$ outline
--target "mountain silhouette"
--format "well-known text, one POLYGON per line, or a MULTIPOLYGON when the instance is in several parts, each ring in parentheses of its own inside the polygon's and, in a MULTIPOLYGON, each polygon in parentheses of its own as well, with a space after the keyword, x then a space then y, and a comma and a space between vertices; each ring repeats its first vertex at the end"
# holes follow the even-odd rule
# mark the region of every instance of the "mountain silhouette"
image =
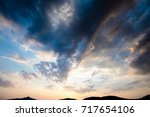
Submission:
MULTIPOLYGON (((115 96, 109 96, 97 97, 93 97, 95 96, 91 97, 89 97, 82 99, 85 100, 150 100, 150 95, 146 95, 146 96, 140 98, 134 99, 129 99, 115 96)), ((24 98, 20 98, 8 99, 11 100, 36 100, 36 99, 29 97, 22 97, 24 98)), ((75 100, 77 99, 69 98, 66 98, 62 99, 59 100, 75 100)))
POLYGON ((69 98, 66 98, 62 99, 59 100, 75 100, 77 99, 69 98))
POLYGON ((150 100, 150 95, 147 95, 145 96, 139 99, 142 100, 150 100))
POLYGON ((127 99, 115 96, 106 96, 102 97, 88 97, 82 100, 125 100, 127 99))
POLYGON ((110 96, 96 97, 88 97, 82 100, 150 100, 150 95, 147 95, 141 98, 133 99, 129 99, 115 96, 110 96))
POLYGON ((25 97, 23 98, 19 98, 9 99, 12 100, 36 100, 36 99, 29 97, 25 97))

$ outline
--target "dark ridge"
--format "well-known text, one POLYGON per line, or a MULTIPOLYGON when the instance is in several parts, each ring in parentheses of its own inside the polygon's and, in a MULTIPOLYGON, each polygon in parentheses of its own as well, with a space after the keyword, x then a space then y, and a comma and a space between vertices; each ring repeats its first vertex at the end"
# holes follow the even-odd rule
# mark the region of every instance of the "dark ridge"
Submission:
POLYGON ((127 99, 115 96, 105 96, 103 97, 88 97, 82 100, 127 100, 127 99))
POLYGON ((20 98, 8 99, 11 100, 36 100, 36 99, 29 97, 23 97, 25 98, 20 98))
MULTIPOLYGON (((88 97, 82 100, 150 100, 150 95, 147 95, 141 98, 135 99, 129 99, 115 96, 110 96, 96 97, 88 97)), ((36 99, 29 97, 23 97, 25 98, 20 98, 8 99, 11 100, 36 100, 36 99)), ((73 98, 65 98, 63 99, 59 99, 62 100, 77 100, 73 98)))
POLYGON ((141 98, 135 99, 129 99, 115 96, 110 96, 96 97, 88 97, 82 100, 150 100, 150 95, 147 95, 141 98))
POLYGON ((59 99, 62 100, 75 100, 77 99, 70 98, 67 98, 63 99, 59 99))
POLYGON ((150 100, 150 95, 147 95, 145 96, 139 99, 142 100, 150 100))

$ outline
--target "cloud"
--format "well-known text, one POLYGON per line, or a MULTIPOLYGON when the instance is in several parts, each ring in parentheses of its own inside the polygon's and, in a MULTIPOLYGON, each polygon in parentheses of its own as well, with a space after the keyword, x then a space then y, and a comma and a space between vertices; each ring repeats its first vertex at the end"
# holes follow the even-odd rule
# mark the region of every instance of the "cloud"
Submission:
MULTIPOLYGON (((134 6, 130 6, 130 8, 128 9, 121 9, 118 11, 114 11, 110 13, 99 27, 95 33, 92 37, 93 42, 92 40, 90 44, 89 43, 89 48, 93 48, 86 51, 89 53, 91 53, 103 56, 105 55, 110 57, 110 59, 102 62, 104 66, 108 67, 110 66, 106 66, 107 62, 108 61, 113 61, 117 63, 125 65, 122 60, 125 60, 132 68, 139 69, 143 75, 144 74, 149 73, 149 59, 148 61, 149 55, 149 35, 148 37, 149 31, 149 26, 147 22, 149 18, 149 12, 148 14, 149 9, 148 4, 150 3, 146 0, 141 0, 143 1, 135 1, 134 6), (146 22, 141 21, 137 24, 135 20, 133 22, 133 18, 141 20, 141 18, 145 20, 146 22), (144 33, 147 32, 145 37, 143 37, 143 33, 144 33), (130 46, 131 48, 129 50, 133 52, 131 54, 128 49, 130 46), (134 45, 135 43, 135 47, 132 47, 132 43, 134 45), (138 51, 136 53, 132 54, 134 51, 138 51), (143 9, 139 10, 141 6, 143 9), (142 6, 146 5, 143 8, 142 6), (139 37, 140 39, 137 38, 139 37)), ((99 66, 103 66, 101 63, 99 66)))
POLYGON ((2 15, 0 15, 0 27, 3 27, 3 28, 13 29, 13 28, 17 28, 16 24, 13 23, 13 22, 5 18, 5 17, 2 16, 2 15), (14 26, 15 25, 15 26, 14 26), (13 26, 14 26, 14 27, 13 26))
POLYGON ((24 79, 26 80, 30 80, 36 78, 38 78, 38 75, 35 73, 28 72, 24 71, 21 72, 21 73, 24 79))
POLYGON ((150 30, 149 30, 143 35, 142 36, 139 41, 138 39, 137 41, 138 41, 135 46, 134 49, 136 51, 137 51, 141 49, 145 49, 145 48, 149 47, 150 42, 149 37, 150 39, 150 30))
POLYGON ((93 88, 95 86, 91 85, 88 87, 87 87, 83 88, 85 87, 81 88, 82 87, 78 88, 71 86, 67 86, 63 87, 65 88, 65 90, 69 91, 73 91, 77 93, 88 93, 92 91, 94 91, 93 88))
POLYGON ((70 60, 65 58, 66 57, 61 57, 63 58, 59 58, 55 61, 57 62, 41 62, 37 64, 35 64, 35 68, 38 69, 41 74, 45 76, 49 79, 53 80, 54 81, 62 81, 67 78, 69 70, 71 66, 71 62, 70 60))
MULTIPOLYGON (((149 26, 147 22, 149 18, 149 11, 148 4, 147 0, 132 1, 130 0, 117 0, 113 1, 107 0, 91 0, 93 1, 81 0, 83 1, 77 0, 72 1, 58 0, 53 1, 39 0, 36 1, 32 0, 21 0, 23 1, 15 0, 13 1, 8 0, 4 1, 0 1, 0 12, 6 19, 18 25, 24 29, 26 33, 24 36, 23 41, 20 45, 26 51, 31 51, 35 58, 34 66, 41 74, 45 76, 49 79, 56 81, 62 81, 67 78, 69 73, 71 69, 79 67, 80 63, 85 61, 87 69, 96 68, 90 72, 93 77, 97 77, 103 72, 110 75, 118 72, 119 70, 114 71, 114 68, 119 69, 122 64, 122 69, 127 71, 128 64, 130 64, 134 68, 139 68, 139 66, 143 66, 146 69, 145 72, 149 72, 148 68, 149 62, 146 58, 149 58, 149 44, 148 46, 149 40, 146 44, 139 40, 139 43, 144 43, 141 45, 148 45, 145 47, 136 47, 138 51, 142 49, 144 50, 140 58, 139 56, 136 60, 134 55, 130 57, 130 52, 129 48, 131 48, 129 43, 134 43, 137 37, 142 34, 147 30, 149 26), (100 73, 96 73, 97 69, 101 69, 100 73), (94 58, 87 60, 89 56, 95 57, 94 58), (141 59, 146 59, 145 62, 141 63, 141 59), (127 65, 124 60, 128 61, 127 65)), ((15 62, 24 64, 29 61, 23 58, 18 55, 13 55, 15 56, 9 57, 1 56, 4 58, 15 62)), ((30 73, 24 71, 24 75, 29 74, 32 76, 30 73)), ((7 20, 1 19, 3 22, 7 20)), ((134 51, 135 48, 130 49, 134 51)), ((16 40, 20 42, 20 39, 16 40)))
MULTIPOLYGON (((124 38, 124 43, 122 41, 122 45, 125 44, 127 42, 131 42, 142 33, 143 33, 148 30, 149 26, 147 24, 149 23, 144 22, 138 23, 134 23, 144 14, 146 14, 143 12, 146 12, 148 8, 148 4, 147 0, 143 0, 139 1, 131 1, 134 2, 128 5, 124 8, 125 7, 120 8, 118 11, 114 11, 110 13, 99 27, 98 30, 94 36, 96 36, 93 38, 96 38, 93 44, 95 48, 94 51, 105 48, 106 49, 116 48, 117 47, 119 43, 121 43, 122 38, 124 38), (143 8, 140 10, 139 10, 141 7, 143 8), (130 6, 129 9, 127 6, 130 6), (145 7, 142 7, 142 6, 144 6, 145 4, 145 7)), ((148 15, 144 18, 147 20, 149 19, 148 15)))
POLYGON ((11 81, 5 80, 5 79, 0 77, 0 87, 8 88, 9 87, 14 87, 14 85, 11 81))
POLYGON ((131 62, 131 66, 136 69, 138 69, 141 74, 149 74, 150 72, 150 66, 149 68, 150 64, 150 59, 149 61, 150 53, 150 31, 147 31, 147 33, 145 35, 138 43, 134 48, 136 49, 133 49, 137 52, 140 52, 139 56, 138 56, 131 62))
POLYGON ((86 80, 88 81, 83 82, 81 86, 78 86, 76 83, 76 86, 64 86, 64 89, 68 91, 73 91, 79 93, 88 93, 96 90, 95 87, 95 86, 91 80, 86 80))
POLYGON ((89 43, 90 37, 95 31, 97 27, 107 15, 115 9, 117 9, 121 6, 126 4, 127 5, 125 0, 115 0, 115 2, 111 2, 107 0, 105 0, 99 1, 95 0, 91 2, 82 1, 82 2, 79 1, 67 2, 63 0, 59 1, 58 0, 54 1, 40 1, 42 0, 32 1, 26 0, 20 1, 16 0, 13 2, 9 1, 1 1, 1 5, 4 7, 1 7, 0 11, 5 17, 26 28, 28 33, 28 35, 27 36, 35 39, 46 46, 46 49, 51 49, 59 54, 66 54, 73 53, 75 50, 78 44, 82 39, 85 34, 89 43), (49 25, 48 20, 50 19, 52 25, 57 25, 59 26, 61 22, 66 23, 70 21, 71 17, 73 17, 73 21, 70 25, 69 29, 61 26, 58 31, 54 33, 51 26, 49 25), (49 8, 52 13, 49 13, 49 8), (6 7, 7 5, 11 7, 6 7), (13 10, 10 8, 14 8, 13 10), (48 15, 47 17, 47 13, 48 11, 48 15), (75 11, 75 15, 74 17, 74 13, 75 11))
POLYGON ((91 76, 92 77, 93 77, 99 74, 101 72, 99 71, 94 71, 91 76))
POLYGON ((39 0, 35 1, 23 0, 24 1, 14 0, 13 2, 9 0, 5 0, 7 1, 1 1, 0 3, 0 7, 1 9, 0 10, 1 14, 5 16, 6 18, 10 19, 15 22, 24 27, 27 27, 31 25, 32 21, 31 19, 33 18, 34 20, 34 15, 33 17, 32 13, 37 14, 38 12, 39 11, 35 9, 37 8, 36 5, 38 5, 39 0))
POLYGON ((48 12, 48 16, 50 20, 50 22, 52 26, 54 29, 55 30, 61 26, 61 25, 64 26, 69 26, 69 25, 73 19, 74 13, 74 8, 72 4, 68 2, 64 2, 64 3, 57 7, 58 6, 51 6, 53 7, 49 9, 48 12))
POLYGON ((123 86, 112 88, 111 86, 110 90, 111 88, 113 92, 116 91, 125 91, 133 89, 136 89, 137 87, 140 88, 146 87, 149 88, 150 82, 150 81, 149 77, 145 76, 147 77, 142 79, 131 81, 125 82, 127 83, 123 85, 125 86, 123 86))
POLYGON ((17 53, 11 56, 12 57, 1 56, 1 58, 5 59, 18 63, 24 64, 28 64, 30 62, 28 60, 22 57, 18 54, 17 53))
POLYGON ((49 89, 53 89, 54 86, 52 85, 48 85, 44 88, 49 89))
POLYGON ((34 39, 22 40, 17 39, 17 40, 14 41, 17 43, 18 43, 21 49, 26 52, 33 52, 34 54, 34 51, 38 48, 42 48, 43 46, 43 45, 34 39))
POLYGON ((145 79, 145 82, 150 82, 150 78, 148 77, 149 78, 145 79))
MULTIPOLYGON (((50 1, 42 0, 44 1, 39 0, 35 1, 26 0, 18 1, 20 0, 15 0, 12 2, 7 0, 0 2, 0 13, 4 16, 9 20, 17 24, 26 30, 25 40, 35 42, 39 42, 42 46, 42 51, 44 52, 38 51, 34 51, 36 56, 41 62, 35 65, 43 75, 50 77, 58 77, 61 79, 66 78, 70 68, 72 67, 74 63, 78 64, 81 60, 83 55, 91 42, 93 38, 91 38, 99 26, 107 16, 113 12, 117 11, 121 6, 127 7, 133 3, 129 0, 116 0, 112 2, 108 0, 103 0, 99 1, 95 0, 89 2, 85 1, 71 1, 60 0, 50 1), (54 52, 59 58, 54 62, 48 61, 48 58, 54 58, 47 52, 54 52), (44 66, 48 64, 49 69, 53 69, 49 67, 54 65, 54 71, 48 69, 44 66), (46 58, 41 57, 42 54, 46 58), (58 31, 54 31, 55 28, 58 31), (72 58, 74 60, 68 60, 72 58)), ((25 62, 20 59, 9 58, 7 59, 22 63, 25 62)), ((100 41, 101 45, 108 43, 104 41, 104 39, 100 41), (103 44, 101 42, 103 41, 103 44)), ((26 46, 22 46, 26 49, 29 50, 30 47, 26 46)), ((93 43, 93 47, 100 46, 93 43)))
POLYGON ((36 57, 37 60, 38 58, 38 61, 42 61, 49 62, 50 61, 55 62, 57 60, 58 56, 59 55, 56 55, 53 51, 49 52, 51 51, 34 51, 34 53, 36 57))
POLYGON ((18 39, 21 40, 24 38, 24 30, 16 23, 8 19, 2 15, 0 15, 0 39, 4 40, 2 41, 6 40, 4 41, 8 40, 12 42, 13 42, 18 39))
MULTIPOLYGON (((78 82, 78 78, 75 77, 77 76, 73 77, 77 79, 73 82, 75 83, 71 83, 71 85, 70 85, 66 83, 66 84, 67 85, 63 86, 65 90, 70 91, 72 91, 78 93, 86 93, 95 92, 102 88, 105 84, 106 82, 110 80, 110 77, 106 75, 101 76, 103 75, 102 74, 95 76, 91 76, 87 77, 86 75, 88 74, 81 76, 80 79, 83 79, 78 82)), ((89 71, 87 69, 83 69, 87 72, 89 71)))

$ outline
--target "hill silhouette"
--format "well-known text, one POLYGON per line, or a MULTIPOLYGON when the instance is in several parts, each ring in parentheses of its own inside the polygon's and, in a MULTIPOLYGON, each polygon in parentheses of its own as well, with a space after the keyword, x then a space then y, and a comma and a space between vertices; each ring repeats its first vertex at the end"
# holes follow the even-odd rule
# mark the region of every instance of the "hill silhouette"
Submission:
POLYGON ((115 96, 106 96, 102 97, 88 97, 83 100, 125 100, 127 99, 115 96))
MULTIPOLYGON (((129 99, 115 96, 109 96, 97 97, 93 97, 95 96, 91 97, 89 97, 82 99, 85 100, 150 100, 150 95, 146 95, 146 96, 140 98, 134 99, 129 99)), ((20 98, 8 99, 11 100, 36 100, 36 99, 29 97, 22 97, 24 98, 20 98)), ((59 100, 75 100, 77 99, 69 98, 66 98, 62 99, 59 100)))
POLYGON ((139 99, 142 100, 150 100, 150 95, 147 95, 145 96, 139 99))
POLYGON ((24 98, 19 98, 9 99, 12 100, 36 100, 36 99, 29 97, 22 97, 24 98))
POLYGON ((59 100, 75 100, 77 99, 69 98, 66 98, 62 99, 59 100))

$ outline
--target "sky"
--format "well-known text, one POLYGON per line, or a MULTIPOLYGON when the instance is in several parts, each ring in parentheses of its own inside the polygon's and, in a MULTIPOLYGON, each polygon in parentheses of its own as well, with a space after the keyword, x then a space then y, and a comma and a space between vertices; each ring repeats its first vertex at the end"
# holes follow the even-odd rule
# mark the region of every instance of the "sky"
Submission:
POLYGON ((150 94, 150 19, 150 0, 0 0, 0 99, 6 99, 29 96, 38 99, 55 99, 72 98, 81 99, 92 96, 102 96, 113 95, 128 98, 138 98, 148 94, 150 94))

